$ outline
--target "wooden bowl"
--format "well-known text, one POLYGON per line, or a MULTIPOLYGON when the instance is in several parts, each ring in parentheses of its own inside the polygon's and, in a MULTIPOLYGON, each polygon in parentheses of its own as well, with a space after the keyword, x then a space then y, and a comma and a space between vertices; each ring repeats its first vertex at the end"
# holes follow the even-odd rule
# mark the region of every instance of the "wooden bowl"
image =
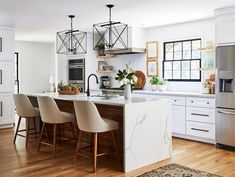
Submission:
POLYGON ((142 71, 138 71, 138 70, 134 72, 134 74, 138 79, 138 80, 134 87, 137 89, 143 89, 145 85, 146 81, 146 79, 145 75, 142 71))

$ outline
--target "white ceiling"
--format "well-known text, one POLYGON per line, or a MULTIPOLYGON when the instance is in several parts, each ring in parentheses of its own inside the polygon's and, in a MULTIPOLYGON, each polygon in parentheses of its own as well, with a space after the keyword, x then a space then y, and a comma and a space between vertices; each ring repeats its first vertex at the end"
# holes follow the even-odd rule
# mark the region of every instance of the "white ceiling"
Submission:
POLYGON ((184 22, 213 17, 213 10, 217 8, 228 6, 235 5, 235 0, 0 0, 0 26, 16 27, 16 40, 52 42, 55 40, 55 33, 58 31, 64 30, 69 28, 70 23, 67 15, 72 14, 76 15, 74 22, 74 27, 81 30, 92 31, 92 25, 99 22, 103 22, 108 20, 108 10, 104 5, 111 3, 115 4, 113 11, 113 21, 120 21, 131 26, 138 26, 147 27, 164 25, 184 22))

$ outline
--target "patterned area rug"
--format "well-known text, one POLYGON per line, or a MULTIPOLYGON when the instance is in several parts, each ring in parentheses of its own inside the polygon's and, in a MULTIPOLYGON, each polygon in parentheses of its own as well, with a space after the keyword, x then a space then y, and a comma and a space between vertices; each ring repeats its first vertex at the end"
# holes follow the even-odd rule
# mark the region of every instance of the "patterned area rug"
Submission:
POLYGON ((139 177, 221 177, 221 176, 216 175, 201 171, 192 169, 187 167, 176 164, 170 164, 162 167, 160 167, 149 172, 147 172, 143 174, 138 176, 139 177))

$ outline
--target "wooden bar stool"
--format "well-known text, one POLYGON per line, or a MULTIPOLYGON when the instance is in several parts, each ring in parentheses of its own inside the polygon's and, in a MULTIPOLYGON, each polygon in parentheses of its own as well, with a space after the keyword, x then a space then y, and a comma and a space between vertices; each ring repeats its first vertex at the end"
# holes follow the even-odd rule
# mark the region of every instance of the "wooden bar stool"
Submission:
POLYGON ((37 98, 42 121, 43 123, 39 139, 38 144, 37 150, 39 151, 40 149, 40 145, 43 144, 48 145, 53 147, 53 157, 55 157, 56 149, 56 138, 57 126, 61 125, 59 124, 70 123, 72 132, 73 134, 73 138, 76 144, 75 134, 74 132, 73 123, 71 123, 75 120, 75 116, 73 114, 65 112, 60 111, 54 99, 51 98, 46 96, 38 96, 37 98), (43 133, 45 129, 45 125, 47 124, 49 124, 53 125, 53 144, 41 141, 43 133))
POLYGON ((103 153, 97 154, 97 149, 98 133, 111 132, 114 148, 117 154, 117 158, 120 163, 120 160, 117 146, 114 134, 114 131, 118 129, 120 127, 119 126, 118 122, 109 119, 101 118, 101 117, 94 103, 89 101, 74 101, 74 104, 77 122, 78 123, 78 127, 80 130, 79 136, 75 152, 74 162, 76 165, 77 155, 81 155, 89 158, 89 157, 85 155, 80 153, 80 149, 82 137, 82 133, 85 132, 92 133, 93 135, 93 171, 95 174, 96 170, 97 158, 98 156, 102 156, 107 154, 109 153, 103 153))
POLYGON ((17 135, 26 138, 26 142, 25 144, 27 149, 28 143, 28 136, 32 134, 36 135, 35 136, 36 139, 37 137, 36 125, 36 121, 35 118, 40 116, 39 110, 38 109, 33 107, 30 101, 26 95, 22 94, 14 94, 14 100, 16 108, 17 113, 19 117, 15 134, 14 139, 14 145, 16 140, 17 135), (26 129, 19 130, 20 125, 22 117, 26 119, 26 129), (30 120, 34 120, 33 121, 34 128, 30 128, 30 120), (22 131, 26 131, 26 136, 19 134, 19 132, 24 132, 22 131), (34 130, 33 134, 29 132, 32 130, 34 130))

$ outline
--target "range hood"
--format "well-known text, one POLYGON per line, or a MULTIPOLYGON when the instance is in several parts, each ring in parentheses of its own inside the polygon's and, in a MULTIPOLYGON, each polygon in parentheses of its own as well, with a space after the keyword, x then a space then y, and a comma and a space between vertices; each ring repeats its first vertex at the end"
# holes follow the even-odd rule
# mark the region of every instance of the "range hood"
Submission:
POLYGON ((128 48, 126 49, 119 49, 105 50, 105 54, 114 55, 118 55, 133 54, 142 54, 146 53, 146 49, 140 48, 128 48))

